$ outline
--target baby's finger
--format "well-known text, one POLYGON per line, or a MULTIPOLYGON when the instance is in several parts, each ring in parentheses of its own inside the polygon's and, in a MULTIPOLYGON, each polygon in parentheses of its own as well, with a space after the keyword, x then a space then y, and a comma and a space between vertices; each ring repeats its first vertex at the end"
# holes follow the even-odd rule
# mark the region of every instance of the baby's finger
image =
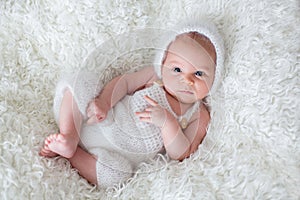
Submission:
POLYGON ((147 118, 151 117, 151 112, 145 111, 143 112, 137 112, 135 113, 138 117, 143 118, 147 118))
POLYGON ((93 124, 98 123, 104 120, 105 120, 106 116, 106 115, 102 113, 98 114, 93 113, 93 114, 90 115, 92 116, 88 116, 88 119, 86 123, 90 125, 93 124))
POLYGON ((87 116, 90 117, 95 114, 95 106, 93 101, 89 103, 86 111, 87 112, 87 116))
POLYGON ((106 115, 105 114, 101 112, 102 113, 97 113, 95 116, 98 122, 99 122, 103 121, 106 117, 106 115))
POLYGON ((89 118, 86 123, 89 125, 92 125, 97 123, 98 121, 97 117, 95 116, 93 116, 89 118))
POLYGON ((147 102, 151 105, 153 106, 157 106, 158 104, 158 102, 157 102, 151 98, 147 95, 144 96, 144 97, 147 102))
POLYGON ((89 118, 93 116, 97 115, 96 110, 93 108, 89 109, 87 111, 87 117, 89 117, 89 118))
POLYGON ((89 118, 93 116, 94 115, 94 111, 90 110, 92 109, 87 109, 87 117, 89 117, 89 118))
POLYGON ((155 109, 152 109, 155 107, 152 106, 147 107, 144 111, 145 113, 145 111, 147 112, 151 112, 155 109))
POLYGON ((143 117, 145 118, 140 118, 140 121, 150 123, 152 123, 152 119, 148 117, 143 117))

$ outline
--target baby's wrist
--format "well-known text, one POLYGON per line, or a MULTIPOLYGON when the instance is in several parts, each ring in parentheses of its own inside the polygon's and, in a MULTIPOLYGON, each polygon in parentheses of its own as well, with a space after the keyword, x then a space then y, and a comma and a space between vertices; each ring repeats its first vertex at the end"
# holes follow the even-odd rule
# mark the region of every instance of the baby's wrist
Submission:
POLYGON ((100 94, 97 98, 96 96, 98 104, 104 105, 106 107, 110 109, 111 105, 108 100, 108 98, 102 97, 104 96, 100 94))
POLYGON ((179 126, 180 128, 178 121, 176 119, 170 112, 166 111, 166 116, 165 121, 161 128, 162 130, 165 129, 171 130, 172 129, 176 130, 179 126))

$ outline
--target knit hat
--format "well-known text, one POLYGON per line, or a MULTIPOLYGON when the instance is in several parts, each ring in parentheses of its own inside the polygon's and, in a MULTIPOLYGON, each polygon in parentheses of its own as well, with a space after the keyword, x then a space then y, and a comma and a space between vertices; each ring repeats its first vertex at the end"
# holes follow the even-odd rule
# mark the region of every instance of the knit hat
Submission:
POLYGON ((223 40, 217 29, 217 27, 212 23, 208 21, 203 21, 188 21, 181 23, 177 26, 176 26, 171 29, 166 31, 162 38, 161 43, 161 47, 160 51, 156 53, 154 63, 154 67, 157 74, 160 79, 161 77, 161 69, 162 63, 165 58, 167 49, 171 42, 175 40, 176 36, 184 33, 193 32, 197 32, 207 37, 213 45, 215 49, 216 53, 216 62, 215 75, 212 87, 211 88, 210 93, 214 93, 217 89, 223 72, 224 58, 224 47, 223 40))

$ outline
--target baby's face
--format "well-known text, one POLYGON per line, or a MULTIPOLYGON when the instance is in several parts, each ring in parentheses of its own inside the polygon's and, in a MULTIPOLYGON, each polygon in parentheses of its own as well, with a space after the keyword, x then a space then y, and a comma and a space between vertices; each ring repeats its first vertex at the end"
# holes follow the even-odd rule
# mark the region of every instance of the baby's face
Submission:
POLYGON ((171 44, 166 55, 163 65, 162 72, 162 78, 166 91, 183 103, 193 103, 206 97, 212 85, 214 79, 215 67, 215 62, 210 55, 205 49, 205 47, 196 42, 189 37, 185 36, 180 36, 171 44))

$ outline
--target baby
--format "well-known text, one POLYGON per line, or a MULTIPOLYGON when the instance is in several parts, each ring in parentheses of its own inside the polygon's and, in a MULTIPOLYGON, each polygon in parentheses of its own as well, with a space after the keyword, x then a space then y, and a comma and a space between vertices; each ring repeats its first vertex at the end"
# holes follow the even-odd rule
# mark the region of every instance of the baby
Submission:
POLYGON ((58 84, 54 101, 54 111, 59 127, 60 133, 49 135, 39 155, 50 157, 60 155, 68 159, 73 167, 92 184, 97 184, 101 187, 110 187, 131 177, 138 164, 152 158, 157 154, 165 151, 171 159, 182 160, 194 153, 205 136, 210 119, 209 111, 202 100, 215 91, 221 76, 224 55, 223 42, 214 25, 208 23, 188 22, 174 28, 172 33, 164 39, 165 45, 162 53, 157 53, 155 67, 146 67, 137 72, 129 73, 116 77, 103 87, 96 87, 98 79, 95 75, 79 76, 74 80, 66 78, 58 84))

